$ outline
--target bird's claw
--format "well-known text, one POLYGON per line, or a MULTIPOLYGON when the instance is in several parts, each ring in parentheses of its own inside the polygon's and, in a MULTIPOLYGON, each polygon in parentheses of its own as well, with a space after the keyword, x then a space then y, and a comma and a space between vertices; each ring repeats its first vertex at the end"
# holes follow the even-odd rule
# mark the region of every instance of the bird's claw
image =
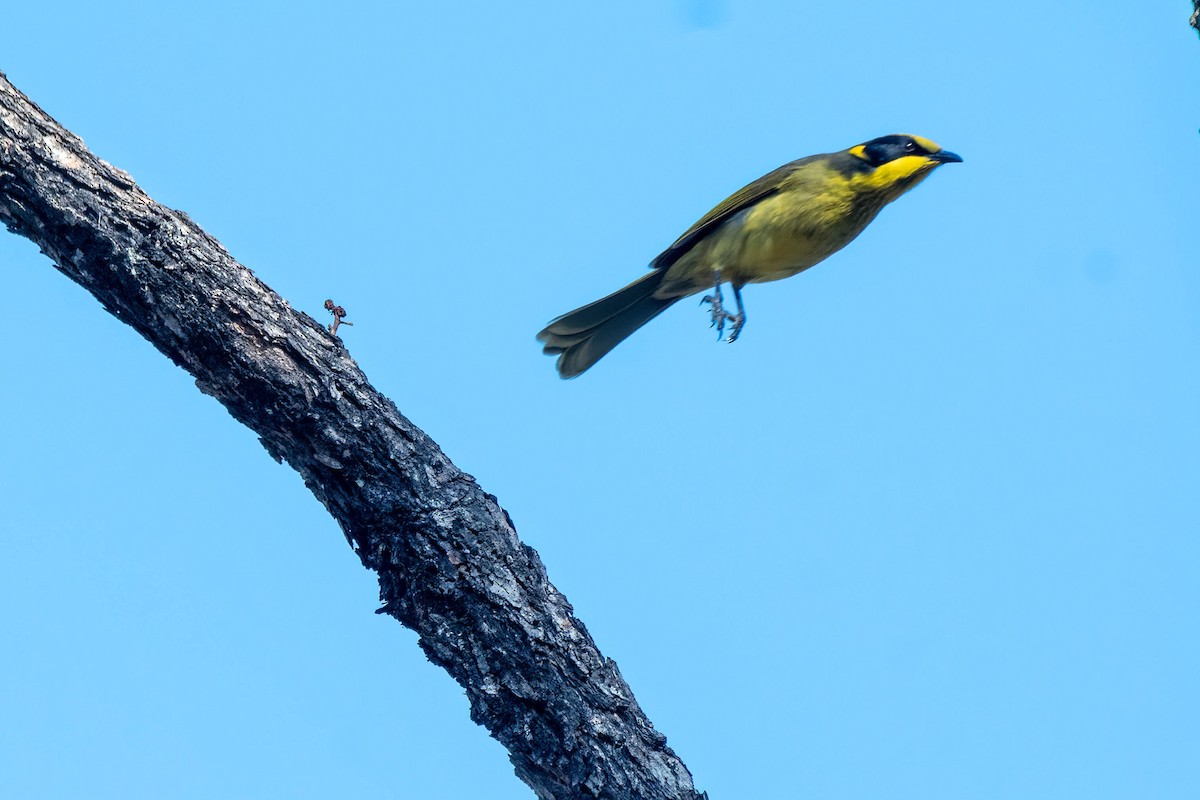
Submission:
POLYGON ((710 311, 711 317, 710 328, 716 326, 718 335, 718 342, 723 338, 725 325, 726 320, 735 319, 735 316, 730 314, 724 310, 721 293, 718 288, 716 295, 706 295, 701 299, 700 304, 710 303, 711 307, 710 311))
POLYGON ((711 305, 711 320, 710 327, 716 327, 719 341, 724 339, 725 326, 727 321, 731 323, 729 338, 724 340, 731 343, 737 340, 745 323, 745 315, 742 309, 740 294, 735 286, 735 295, 738 300, 739 312, 735 314, 726 311, 723 306, 723 299, 718 277, 718 281, 714 286, 714 293, 701 298, 700 305, 707 303, 711 305))
POLYGON ((732 324, 730 333, 726 341, 730 343, 736 342, 745 323, 745 313, 740 313, 733 315, 726 315, 732 324))

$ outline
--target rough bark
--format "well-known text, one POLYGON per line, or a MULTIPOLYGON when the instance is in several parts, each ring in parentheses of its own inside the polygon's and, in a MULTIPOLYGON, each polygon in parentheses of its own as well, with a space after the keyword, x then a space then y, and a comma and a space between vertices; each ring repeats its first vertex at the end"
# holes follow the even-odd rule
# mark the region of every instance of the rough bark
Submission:
POLYGON ((1200 0, 1193 0, 1194 10, 1190 18, 1190 25, 1200 33, 1200 0))
POLYGON ((507 748, 518 775, 544 800, 583 798, 695 800, 691 774, 644 715, 614 663, 602 655, 564 596, 553 587, 535 550, 521 543, 506 512, 369 383, 340 341, 310 317, 291 308, 185 214, 156 204, 124 173, 100 160, 0 75, 0 217, 10 231, 33 240, 63 274, 86 288, 110 311, 195 377, 197 386, 258 434, 268 453, 292 466, 338 522, 364 565, 378 574, 383 612, 416 631, 427 658, 446 669, 466 690, 473 717, 507 748))

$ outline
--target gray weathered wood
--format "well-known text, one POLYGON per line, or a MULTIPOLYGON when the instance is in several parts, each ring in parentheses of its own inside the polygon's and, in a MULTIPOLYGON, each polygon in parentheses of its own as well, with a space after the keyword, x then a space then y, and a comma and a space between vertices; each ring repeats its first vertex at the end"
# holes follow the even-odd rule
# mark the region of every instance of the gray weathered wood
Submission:
POLYGON ((613 661, 604 658, 565 598, 551 585, 536 551, 521 543, 506 512, 369 383, 340 341, 309 316, 295 311, 183 213, 156 204, 124 173, 102 161, 0 75, 0 218, 12 232, 32 239, 62 273, 87 289, 110 311, 195 377, 198 388, 220 401, 235 418, 255 431, 271 456, 290 464, 335 518, 364 565, 378 574, 384 612, 417 632, 424 652, 465 688, 473 717, 507 748, 518 775, 546 800, 585 798, 691 800, 697 797, 689 772, 644 715, 613 661))

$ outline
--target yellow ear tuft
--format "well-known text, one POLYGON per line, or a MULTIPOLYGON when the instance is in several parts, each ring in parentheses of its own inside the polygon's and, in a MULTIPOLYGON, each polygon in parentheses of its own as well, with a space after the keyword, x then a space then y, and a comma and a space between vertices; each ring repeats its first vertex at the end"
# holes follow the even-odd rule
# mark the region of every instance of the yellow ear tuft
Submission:
POLYGON ((895 159, 879 166, 863 180, 875 189, 884 190, 894 198, 918 183, 931 172, 938 162, 922 156, 905 156, 895 159))

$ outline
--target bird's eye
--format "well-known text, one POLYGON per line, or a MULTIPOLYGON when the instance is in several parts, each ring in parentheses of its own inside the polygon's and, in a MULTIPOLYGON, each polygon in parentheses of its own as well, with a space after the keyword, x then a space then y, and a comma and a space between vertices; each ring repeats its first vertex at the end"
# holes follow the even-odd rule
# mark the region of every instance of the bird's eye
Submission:
POLYGON ((905 153, 916 153, 918 148, 914 141, 910 140, 905 145, 905 153))

